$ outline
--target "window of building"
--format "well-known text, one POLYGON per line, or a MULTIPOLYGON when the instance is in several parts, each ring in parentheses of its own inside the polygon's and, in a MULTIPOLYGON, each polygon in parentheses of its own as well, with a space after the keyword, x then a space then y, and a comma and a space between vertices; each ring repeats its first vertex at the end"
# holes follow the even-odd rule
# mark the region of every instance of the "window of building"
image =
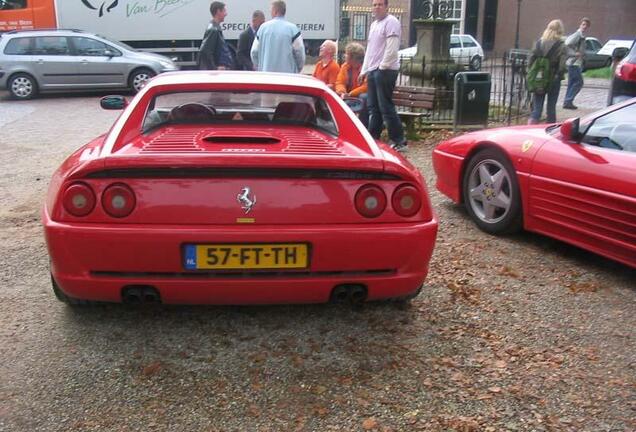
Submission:
POLYGON ((352 40, 367 40, 367 14, 354 14, 353 19, 353 23, 352 40))
POLYGON ((22 9, 26 8, 27 4, 27 0, 0 0, 0 10, 9 10, 22 9))

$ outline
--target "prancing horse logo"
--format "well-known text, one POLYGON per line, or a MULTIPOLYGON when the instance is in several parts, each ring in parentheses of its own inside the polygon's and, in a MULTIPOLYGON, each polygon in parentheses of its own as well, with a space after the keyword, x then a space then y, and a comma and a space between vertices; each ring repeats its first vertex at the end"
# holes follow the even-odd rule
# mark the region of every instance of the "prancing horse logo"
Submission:
MULTIPOLYGON (((106 7, 106 12, 110 12, 113 8, 117 6, 119 2, 119 0, 115 0, 110 3, 110 5, 106 7)), ((87 0, 81 0, 84 5, 88 8, 92 10, 98 10, 95 6, 94 6, 87 0)), ((106 2, 102 2, 102 5, 99 7, 99 17, 102 17, 104 13, 104 7, 106 4, 106 2)))
POLYGON ((245 214, 248 214, 256 203, 256 198, 255 194, 250 197, 251 191, 250 187, 245 187, 241 189, 241 193, 237 194, 237 200, 241 206, 244 211, 245 209, 245 214))

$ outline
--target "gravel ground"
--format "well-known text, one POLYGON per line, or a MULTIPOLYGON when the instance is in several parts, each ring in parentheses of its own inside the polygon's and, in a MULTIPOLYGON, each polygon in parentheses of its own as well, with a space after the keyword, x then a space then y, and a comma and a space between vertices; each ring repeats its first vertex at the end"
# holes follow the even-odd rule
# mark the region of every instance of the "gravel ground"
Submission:
POLYGON ((462 210, 435 191, 430 155, 438 135, 411 146, 408 158, 425 173, 441 229, 423 293, 406 308, 390 304, 369 304, 360 309, 330 305, 258 307, 176 307, 133 309, 120 306, 93 307, 77 312, 54 300, 48 279, 47 258, 38 213, 51 172, 72 149, 108 128, 116 114, 99 110, 94 96, 46 98, 19 104, 0 98, 0 153, 4 168, 0 178, 0 301, 0 431, 172 431, 183 430, 228 431, 636 431, 636 283, 636 271, 545 237, 526 233, 499 239, 478 231, 462 210))

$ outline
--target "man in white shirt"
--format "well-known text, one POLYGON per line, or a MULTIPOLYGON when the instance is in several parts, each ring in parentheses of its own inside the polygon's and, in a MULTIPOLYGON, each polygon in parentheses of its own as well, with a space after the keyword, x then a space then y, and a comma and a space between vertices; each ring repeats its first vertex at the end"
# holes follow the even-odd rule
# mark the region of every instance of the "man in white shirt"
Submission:
POLYGON ((399 67, 398 51, 400 42, 401 30, 401 25, 395 16, 388 14, 388 0, 372 0, 372 8, 375 20, 371 23, 366 52, 359 79, 360 83, 367 76, 368 90, 368 107, 370 115, 368 130, 374 138, 379 139, 382 129, 383 123, 386 124, 391 147, 398 151, 404 151, 408 148, 403 128, 392 99, 392 95, 397 79, 399 67))

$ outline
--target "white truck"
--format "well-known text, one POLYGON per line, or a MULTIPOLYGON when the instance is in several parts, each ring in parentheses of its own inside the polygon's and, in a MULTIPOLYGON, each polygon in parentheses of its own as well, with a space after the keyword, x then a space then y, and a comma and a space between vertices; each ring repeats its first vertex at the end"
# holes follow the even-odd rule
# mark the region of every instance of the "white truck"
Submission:
MULTIPOLYGON (((0 24, 15 23, 14 28, 35 28, 50 27, 52 20, 57 28, 80 29, 124 42, 138 49, 155 52, 174 58, 181 66, 193 66, 202 36, 211 18, 209 9, 212 0, 17 0, 13 0, 18 7, 0 11, 0 24), (41 18, 44 11, 55 17, 47 19, 41 18)), ((288 0, 286 18, 299 26, 309 54, 317 53, 319 45, 326 39, 338 39, 340 0, 288 0)), ((224 37, 229 41, 236 41, 240 33, 248 27, 253 11, 259 9, 269 18, 272 0, 226 0, 227 15, 223 24, 224 37)), ((1 24, 0 30, 10 30, 11 26, 3 28, 1 24)))

